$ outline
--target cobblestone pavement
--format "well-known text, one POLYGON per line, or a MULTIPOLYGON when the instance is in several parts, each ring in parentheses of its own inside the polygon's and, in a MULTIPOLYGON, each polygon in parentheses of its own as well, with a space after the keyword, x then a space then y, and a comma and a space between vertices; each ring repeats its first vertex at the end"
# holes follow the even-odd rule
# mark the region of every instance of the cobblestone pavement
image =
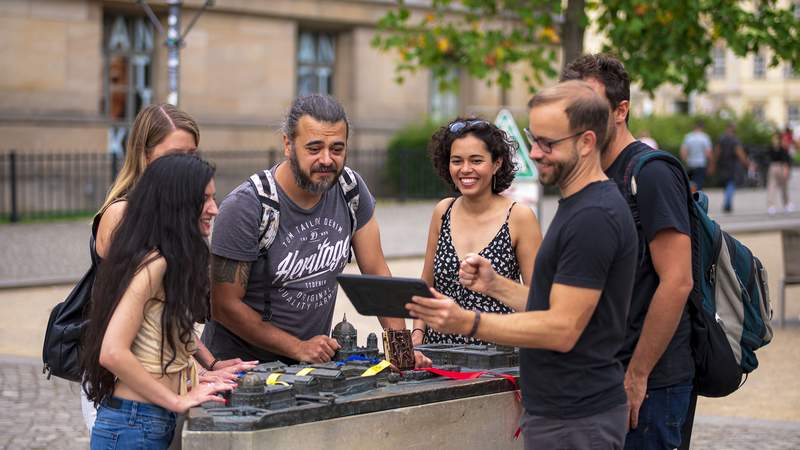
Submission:
MULTIPOLYGON (((47 381, 41 373, 41 364, 32 358, 0 357, 0 450, 50 449, 59 450, 87 448, 89 440, 82 419, 78 395, 78 385, 55 378, 47 381)), ((700 417, 696 420, 692 442, 692 449, 731 449, 776 450, 800 448, 800 422, 772 421, 732 417, 700 417)))
POLYGON ((78 384, 55 378, 48 380, 41 374, 41 362, 28 358, 0 357, 0 449, 6 450, 27 449, 70 450, 88 448, 89 440, 80 409, 78 384))

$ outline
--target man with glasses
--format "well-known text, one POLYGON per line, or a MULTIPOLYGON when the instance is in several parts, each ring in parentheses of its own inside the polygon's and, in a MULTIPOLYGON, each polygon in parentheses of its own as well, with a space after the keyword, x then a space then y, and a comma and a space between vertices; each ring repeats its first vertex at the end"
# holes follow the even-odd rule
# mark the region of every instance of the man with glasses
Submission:
POLYGON ((526 304, 526 311, 502 315, 463 310, 452 300, 434 291, 435 298, 414 297, 407 309, 437 331, 460 334, 500 344, 520 347, 520 381, 525 412, 521 422, 526 448, 622 448, 625 436, 628 410, 623 382, 624 370, 616 355, 623 345, 636 261, 636 230, 627 205, 614 182, 605 177, 600 164, 600 150, 608 132, 609 104, 585 82, 570 81, 542 91, 530 100, 530 127, 526 132, 532 143, 530 156, 536 162, 542 184, 558 186, 562 196, 558 209, 537 253, 530 289, 497 274, 486 259, 474 254, 467 255, 461 266, 460 281, 469 289, 489 295, 509 304, 526 304))
MULTIPOLYGON (((626 449, 677 448, 683 440, 686 449, 691 431, 690 409, 694 364, 690 346, 690 325, 685 303, 692 288, 690 227, 686 188, 681 170, 663 161, 656 160, 644 166, 637 180, 638 237, 640 258, 636 275, 625 344, 619 355, 626 367, 625 386, 630 407, 630 431, 626 440, 626 449), (688 432, 682 433, 681 427, 685 422, 688 432)), ((635 139, 627 128, 630 94, 629 76, 620 61, 608 55, 596 54, 580 57, 565 67, 561 80, 585 80, 600 94, 609 99, 614 129, 602 154, 602 163, 605 173, 623 188, 628 161, 637 154, 651 149, 635 139)))

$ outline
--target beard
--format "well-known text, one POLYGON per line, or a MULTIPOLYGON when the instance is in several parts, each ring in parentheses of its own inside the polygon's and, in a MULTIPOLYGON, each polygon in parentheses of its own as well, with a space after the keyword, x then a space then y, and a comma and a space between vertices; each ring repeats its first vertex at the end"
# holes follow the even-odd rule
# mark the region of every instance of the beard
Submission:
POLYGON ((337 168, 335 162, 329 165, 313 164, 308 174, 301 169, 295 150, 293 148, 289 159, 290 165, 296 184, 302 189, 313 194, 321 194, 325 192, 336 183, 341 173, 342 168, 337 168), (329 175, 318 182, 314 182, 311 177, 315 173, 328 173, 329 175))
POLYGON ((550 173, 545 173, 540 170, 539 173, 539 180, 541 184, 548 186, 555 185, 562 186, 567 179, 572 175, 579 160, 577 149, 572 149, 574 150, 570 157, 567 161, 550 163, 552 170, 550 173))

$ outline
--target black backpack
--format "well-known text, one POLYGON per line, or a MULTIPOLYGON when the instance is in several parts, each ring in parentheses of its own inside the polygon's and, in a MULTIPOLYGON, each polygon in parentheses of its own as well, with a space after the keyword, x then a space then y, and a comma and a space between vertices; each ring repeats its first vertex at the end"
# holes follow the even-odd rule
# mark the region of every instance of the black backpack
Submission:
POLYGON ((688 194, 687 201, 691 226, 693 288, 687 303, 692 331, 690 344, 695 362, 695 393, 707 397, 720 397, 728 395, 740 387, 744 377, 759 365, 754 351, 770 342, 773 335, 770 323, 772 312, 767 285, 767 274, 760 261, 746 246, 724 231, 708 215, 708 197, 701 191, 691 194, 688 178, 680 162, 672 155, 663 151, 649 150, 630 155, 625 163, 624 183, 619 187, 631 208, 637 227, 641 227, 636 200, 637 177, 644 165, 653 160, 661 160, 680 170, 688 194))
POLYGON ((70 381, 81 382, 81 375, 79 353, 81 337, 88 323, 86 316, 99 261, 95 246, 95 236, 100 216, 98 215, 94 221, 89 244, 91 260, 91 266, 63 302, 59 303, 52 309, 47 326, 42 350, 43 372, 47 374, 47 380, 53 375, 70 381))

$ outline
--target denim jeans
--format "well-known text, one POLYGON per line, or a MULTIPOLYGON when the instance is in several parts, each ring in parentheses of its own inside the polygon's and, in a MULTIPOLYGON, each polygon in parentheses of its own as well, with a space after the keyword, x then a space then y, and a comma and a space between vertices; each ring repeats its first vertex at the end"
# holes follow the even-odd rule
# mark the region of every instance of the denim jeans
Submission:
POLYGON ((657 389, 648 390, 645 399, 640 408, 637 428, 628 432, 625 443, 625 449, 636 450, 674 449, 681 445, 681 430, 688 411, 693 387, 691 383, 685 383, 657 389))
POLYGON ((112 397, 107 401, 102 403, 97 410, 97 417, 91 435, 90 450, 109 450, 134 448, 148 450, 162 450, 168 448, 173 437, 176 421, 176 414, 156 405, 112 397))
POLYGON ((733 198, 735 193, 736 187, 735 180, 731 179, 726 181, 725 185, 723 207, 724 212, 732 212, 733 203, 733 198))
POLYGON ((689 168, 689 177, 691 181, 694 185, 697 191, 703 190, 706 173, 706 167, 696 167, 694 168, 689 168))

